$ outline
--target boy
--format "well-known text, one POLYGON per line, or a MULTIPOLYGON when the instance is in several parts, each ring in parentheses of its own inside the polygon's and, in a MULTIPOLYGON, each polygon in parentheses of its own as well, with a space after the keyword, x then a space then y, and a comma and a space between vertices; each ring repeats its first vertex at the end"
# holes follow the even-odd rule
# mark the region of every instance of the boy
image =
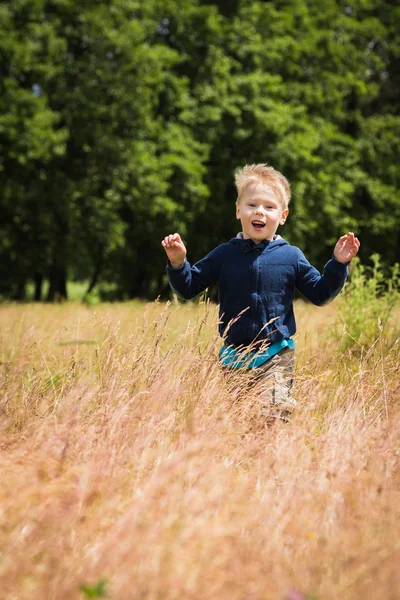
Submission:
POLYGON ((166 236, 162 243, 169 260, 167 271, 171 287, 181 298, 190 299, 202 292, 214 282, 219 283, 220 316, 219 333, 225 339, 220 355, 221 364, 228 369, 240 368, 252 375, 252 380, 262 381, 261 402, 268 418, 288 421, 296 403, 291 396, 294 342, 292 337, 296 331, 293 304, 295 287, 309 300, 317 305, 326 304, 340 292, 347 278, 348 264, 357 254, 360 243, 351 231, 339 239, 335 246, 332 259, 326 264, 322 275, 308 262, 303 253, 276 234, 278 227, 285 224, 289 211, 290 185, 282 174, 266 164, 247 165, 236 173, 235 180, 237 189, 236 216, 241 222, 242 232, 228 242, 217 247, 192 267, 186 259, 186 249, 178 233, 166 236))

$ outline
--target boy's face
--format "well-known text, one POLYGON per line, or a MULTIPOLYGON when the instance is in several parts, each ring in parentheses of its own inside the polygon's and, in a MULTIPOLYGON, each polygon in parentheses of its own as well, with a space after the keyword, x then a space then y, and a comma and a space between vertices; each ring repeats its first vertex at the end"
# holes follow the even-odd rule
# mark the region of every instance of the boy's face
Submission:
POLYGON ((283 206, 282 202, 273 189, 268 186, 261 183, 254 182, 249 184, 243 192, 239 202, 236 202, 236 216, 241 222, 244 239, 251 239, 255 242, 258 243, 264 240, 272 240, 279 226, 284 224, 288 215, 289 210, 283 206))

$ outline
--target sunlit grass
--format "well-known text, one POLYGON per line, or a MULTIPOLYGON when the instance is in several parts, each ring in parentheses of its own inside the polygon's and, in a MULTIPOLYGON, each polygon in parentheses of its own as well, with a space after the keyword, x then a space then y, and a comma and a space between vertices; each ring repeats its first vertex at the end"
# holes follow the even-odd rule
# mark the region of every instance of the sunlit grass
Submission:
POLYGON ((191 305, 136 302, 90 308, 76 304, 0 306, 0 418, 2 475, 0 481, 0 543, 4 560, 0 563, 0 588, 4 599, 100 597, 105 592, 112 599, 284 599, 393 598, 400 585, 398 566, 400 547, 396 534, 400 515, 399 473, 399 347, 397 343, 383 353, 381 339, 361 351, 341 353, 330 334, 337 318, 334 304, 319 310, 300 303, 296 306, 298 321, 296 383, 297 410, 290 424, 266 429, 259 417, 256 398, 249 394, 237 400, 240 379, 223 376, 216 359, 220 343, 216 334, 217 312, 213 304, 191 305))

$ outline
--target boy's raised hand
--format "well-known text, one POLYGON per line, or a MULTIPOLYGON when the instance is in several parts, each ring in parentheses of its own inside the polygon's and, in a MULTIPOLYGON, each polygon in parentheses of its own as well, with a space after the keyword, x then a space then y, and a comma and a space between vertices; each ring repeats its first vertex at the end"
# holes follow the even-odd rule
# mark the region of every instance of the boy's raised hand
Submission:
POLYGON ((177 268, 181 266, 185 261, 187 252, 179 233, 167 235, 161 243, 165 250, 172 267, 177 268))
POLYGON ((334 256, 337 261, 342 263, 346 263, 351 261, 357 254, 360 246, 360 242, 354 235, 354 233, 350 232, 342 236, 341 236, 335 246, 334 252, 334 256))

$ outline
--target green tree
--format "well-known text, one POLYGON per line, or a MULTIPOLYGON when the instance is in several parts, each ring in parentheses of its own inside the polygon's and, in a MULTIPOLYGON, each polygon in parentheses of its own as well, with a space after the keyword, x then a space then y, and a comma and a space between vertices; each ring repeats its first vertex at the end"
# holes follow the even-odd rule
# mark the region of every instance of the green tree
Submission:
POLYGON ((380 240, 381 253, 391 261, 396 253, 396 244, 386 238, 389 232, 399 240, 395 223, 399 215, 398 171, 395 158, 398 147, 398 105, 393 87, 398 91, 398 38, 399 12, 389 8, 388 3, 342 3, 332 0, 328 2, 288 2, 241 2, 236 15, 221 27, 220 44, 208 45, 202 68, 197 71, 194 93, 200 100, 201 125, 211 146, 207 177, 212 199, 211 208, 197 223, 197 232, 211 230, 211 241, 197 234, 195 246, 204 252, 206 246, 229 236, 234 227, 232 172, 236 166, 249 162, 266 161, 284 172, 292 183, 293 197, 291 216, 285 234, 292 242, 300 245, 312 260, 321 263, 329 256, 334 241, 344 230, 353 229, 363 238, 362 255, 365 259, 380 240), (376 105, 387 85, 391 81, 390 91, 376 115, 376 105), (363 191, 366 185, 375 195, 368 199, 363 191), (370 228, 371 212, 375 212, 374 231, 370 228), (379 166, 371 164, 371 155, 379 162, 379 166))
POLYGON ((304 0, 208 2, 200 0, 113 0, 109 2, 65 0, 20 0, 1 4, 0 55, 2 75, 0 93, 1 192, 0 294, 22 297, 27 279, 36 280, 36 298, 40 300, 42 279, 50 280, 47 300, 66 295, 66 278, 88 279, 88 292, 101 280, 114 283, 119 297, 153 296, 168 292, 160 240, 167 232, 179 231, 188 243, 190 258, 195 260, 235 233, 233 173, 236 168, 248 162, 268 162, 286 174, 293 187, 293 203, 284 236, 302 247, 310 259, 320 266, 330 255, 335 238, 350 228, 362 238, 361 256, 364 260, 377 250, 388 264, 398 257, 400 241, 397 224, 400 216, 398 156, 400 135, 399 96, 400 11, 387 0, 304 0))
MULTIPOLYGON (((46 181, 45 164, 65 154, 68 131, 62 124, 62 115, 52 108, 42 94, 38 83, 39 77, 50 78, 57 75, 52 63, 60 49, 60 43, 52 34, 50 28, 44 25, 41 35, 36 28, 27 28, 24 13, 24 4, 19 2, 21 10, 17 20, 16 4, 4 3, 0 6, 0 55, 2 76, 0 82, 0 150, 1 202, 2 219, 0 225, 0 293, 8 293, 18 297, 23 296, 27 275, 38 280, 41 264, 47 260, 48 219, 41 205, 43 188, 46 181), (37 58, 38 51, 45 42, 48 50, 39 65, 37 58)), ((30 9, 34 14, 38 9, 40 2, 32 3, 30 9)))
MULTIPOLYGON (((17 172, 6 165, 3 170, 11 175, 4 198, 9 197, 11 222, 15 222, 16 206, 20 207, 22 224, 13 241, 8 231, 5 237, 17 256, 22 256, 20 248, 24 228, 29 228, 31 233, 23 259, 18 257, 20 276, 23 284, 37 272, 51 280, 47 300, 53 300, 57 295, 66 296, 67 271, 73 276, 91 277, 93 286, 103 269, 132 295, 146 293, 155 272, 143 258, 153 254, 165 219, 172 215, 183 227, 186 218, 206 196, 207 190, 202 182, 204 147, 193 139, 189 126, 191 109, 187 91, 188 82, 170 71, 180 59, 178 53, 157 42, 159 23, 156 3, 114 1, 110 3, 86 2, 84 6, 68 0, 36 1, 23 0, 5 6, 6 33, 12 33, 21 45, 23 57, 30 50, 29 61, 16 60, 16 44, 10 42, 10 57, 3 53, 4 60, 13 70, 8 76, 22 97, 28 97, 32 105, 33 121, 40 128, 40 109, 48 109, 48 130, 27 132, 28 142, 17 159, 24 167, 17 172), (45 154, 40 138, 51 141, 52 137, 58 142, 55 152, 45 154), (33 227, 32 205, 27 201, 28 189, 38 205, 37 226, 33 227), (165 102, 172 106, 164 117, 159 107, 165 102), (36 143, 43 154, 35 155, 32 148, 36 143), (37 262, 38 252, 33 250, 40 247, 44 251, 37 262)), ((14 157, 17 135, 4 139, 5 155, 14 157)), ((22 115, 17 125, 25 131, 30 124, 22 115)), ((3 94, 5 123, 7 122, 8 98, 3 94)), ((15 271, 12 261, 7 266, 8 272, 15 271)))

